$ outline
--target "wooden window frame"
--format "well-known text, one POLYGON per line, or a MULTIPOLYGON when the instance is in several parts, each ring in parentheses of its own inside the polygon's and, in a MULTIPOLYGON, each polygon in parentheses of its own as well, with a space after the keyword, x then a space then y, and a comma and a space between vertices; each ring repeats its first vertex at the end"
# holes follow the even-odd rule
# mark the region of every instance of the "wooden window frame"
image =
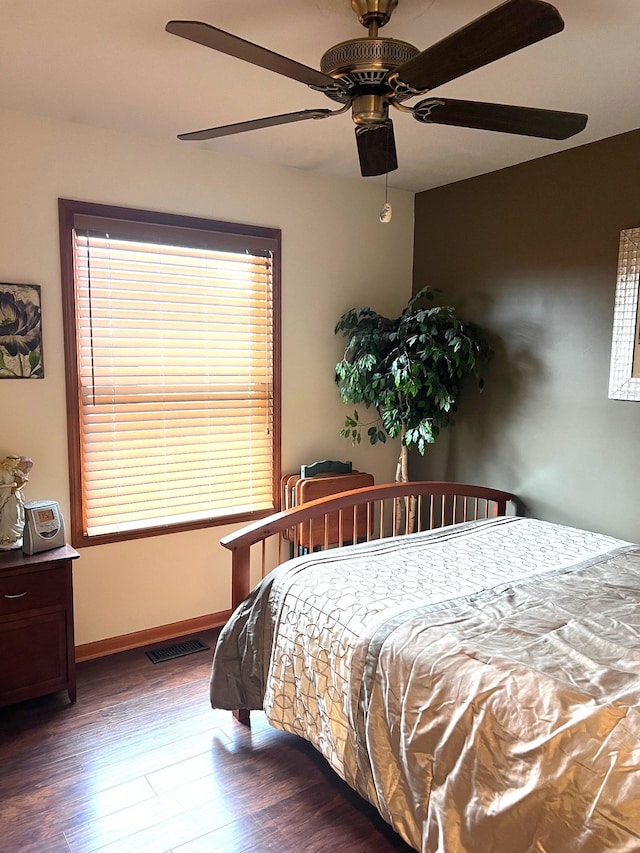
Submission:
POLYGON ((71 541, 75 547, 110 543, 233 523, 242 523, 261 518, 278 509, 280 497, 279 478, 281 462, 281 233, 279 229, 248 225, 140 209, 64 199, 58 199, 59 218, 66 389, 71 541), (85 524, 81 421, 81 400, 78 375, 78 348, 73 241, 75 225, 83 217, 101 217, 125 223, 149 224, 154 230, 164 226, 202 232, 206 241, 208 232, 219 238, 224 248, 262 242, 272 247, 272 339, 273 420, 272 483, 273 509, 224 515, 123 531, 88 535, 85 524))

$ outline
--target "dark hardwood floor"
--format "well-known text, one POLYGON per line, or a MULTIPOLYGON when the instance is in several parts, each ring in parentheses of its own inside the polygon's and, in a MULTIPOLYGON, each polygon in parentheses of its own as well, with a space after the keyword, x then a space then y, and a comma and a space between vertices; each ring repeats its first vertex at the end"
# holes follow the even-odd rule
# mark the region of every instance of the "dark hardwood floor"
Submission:
MULTIPOLYGON (((251 729, 238 724, 228 712, 212 711, 207 700, 211 650, 153 665, 141 649, 78 664, 78 704, 71 705, 65 692, 0 709, 0 853, 89 853, 240 853, 244 851, 291 853, 364 853, 411 850, 365 801, 343 784, 317 752, 305 742, 270 728, 262 714, 252 714, 251 729)), ((213 648, 216 633, 204 631, 197 635, 213 648)))

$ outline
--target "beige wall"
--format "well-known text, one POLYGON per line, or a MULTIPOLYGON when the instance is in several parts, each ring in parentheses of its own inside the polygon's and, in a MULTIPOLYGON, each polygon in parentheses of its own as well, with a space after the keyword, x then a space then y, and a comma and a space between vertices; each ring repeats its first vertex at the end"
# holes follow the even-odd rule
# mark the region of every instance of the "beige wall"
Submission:
MULTIPOLYGON (((345 413, 333 382, 333 369, 342 349, 332 330, 340 313, 355 305, 371 305, 383 312, 399 311, 411 293, 413 198, 410 193, 392 192, 393 221, 383 227, 377 217, 384 193, 381 184, 314 177, 299 171, 274 169, 196 149, 174 140, 160 142, 0 111, 0 282, 40 284, 42 292, 45 380, 0 382, 0 458, 8 453, 31 455, 35 464, 25 492, 26 499, 56 498, 68 518, 67 452, 57 210, 57 197, 133 206, 282 228, 283 238, 283 468, 288 471, 321 457, 351 459, 356 467, 374 472, 378 483, 394 478, 395 447, 354 448, 337 435, 345 413)), ((87 643, 224 610, 230 605, 230 559, 217 540, 230 529, 214 528, 83 549, 74 572, 77 644, 87 643)))
POLYGON ((461 316, 481 322, 495 336, 497 356, 488 376, 484 395, 469 394, 460 409, 457 425, 420 461, 414 459, 414 475, 441 476, 502 487, 518 493, 532 515, 640 541, 640 402, 614 401, 607 398, 619 231, 640 225, 640 130, 504 170, 417 195, 414 288, 428 283, 443 288, 448 299, 459 307, 461 316))

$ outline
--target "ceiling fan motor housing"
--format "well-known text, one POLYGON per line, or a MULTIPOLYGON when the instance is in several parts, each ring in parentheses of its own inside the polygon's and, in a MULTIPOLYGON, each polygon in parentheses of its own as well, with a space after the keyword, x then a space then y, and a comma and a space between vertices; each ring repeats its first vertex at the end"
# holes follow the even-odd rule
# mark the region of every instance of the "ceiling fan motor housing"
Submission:
MULTIPOLYGON (((347 92, 327 93, 332 99, 344 103, 356 94, 374 93, 381 94, 391 91, 386 82, 388 74, 404 63, 416 56, 420 51, 414 46, 401 40, 378 38, 363 38, 342 42, 332 47, 322 56, 320 64, 322 72, 343 82, 347 92)), ((397 100, 397 93, 393 93, 397 100)))

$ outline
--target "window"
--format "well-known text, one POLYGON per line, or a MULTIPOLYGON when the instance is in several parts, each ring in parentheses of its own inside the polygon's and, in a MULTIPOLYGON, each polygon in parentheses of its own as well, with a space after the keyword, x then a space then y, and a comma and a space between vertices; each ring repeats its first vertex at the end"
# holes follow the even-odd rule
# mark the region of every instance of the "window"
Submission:
POLYGON ((257 517, 275 510, 279 487, 279 295, 280 231, 60 199, 59 204, 67 385, 72 541, 77 546, 257 517))

